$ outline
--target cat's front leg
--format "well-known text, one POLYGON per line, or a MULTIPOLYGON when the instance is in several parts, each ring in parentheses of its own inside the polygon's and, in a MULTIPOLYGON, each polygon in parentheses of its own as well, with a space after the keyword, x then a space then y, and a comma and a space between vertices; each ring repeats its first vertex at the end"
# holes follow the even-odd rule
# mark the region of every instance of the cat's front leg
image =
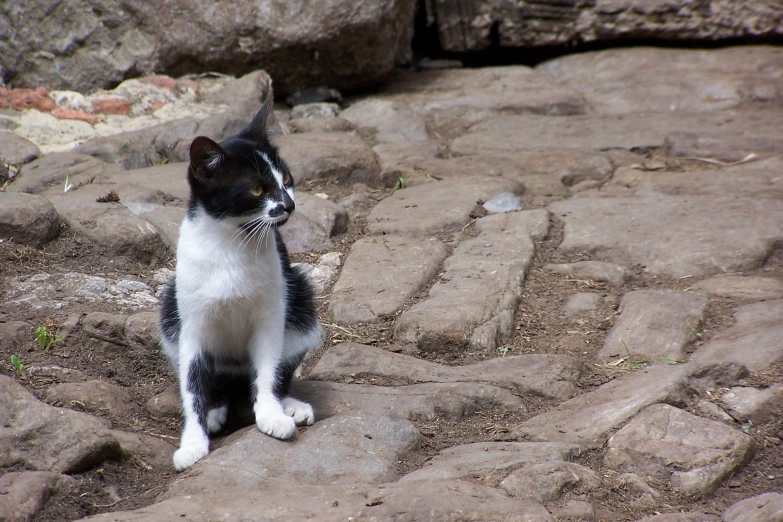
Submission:
POLYGON ((294 418, 286 414, 280 401, 274 392, 277 381, 277 368, 281 361, 283 336, 282 331, 272 333, 267 331, 258 339, 254 346, 252 359, 255 373, 254 384, 255 398, 253 408, 257 425, 260 431, 278 439, 290 439, 296 431, 296 424, 294 418))
POLYGON ((176 471, 182 471, 190 467, 209 453, 209 439, 207 433, 208 396, 211 380, 214 376, 214 364, 212 358, 196 349, 194 344, 189 345, 185 344, 180 350, 179 371, 180 392, 182 397, 183 425, 180 447, 174 454, 173 459, 176 471))

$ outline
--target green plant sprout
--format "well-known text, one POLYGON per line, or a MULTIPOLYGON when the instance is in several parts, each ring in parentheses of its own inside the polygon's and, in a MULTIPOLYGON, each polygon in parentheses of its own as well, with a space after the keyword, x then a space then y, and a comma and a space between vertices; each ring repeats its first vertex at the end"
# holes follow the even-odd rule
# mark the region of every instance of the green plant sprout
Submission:
POLYGON ((43 325, 36 328, 35 331, 36 338, 40 347, 45 350, 46 350, 56 343, 63 340, 63 336, 56 336, 50 333, 45 326, 43 325))
POLYGON ((393 190, 397 190, 406 188, 407 184, 407 181, 405 177, 401 176, 400 176, 396 182, 393 188, 393 190))
POLYGON ((13 353, 10 357, 10 361, 14 369, 14 371, 17 377, 21 377, 23 371, 26 367, 22 364, 19 358, 13 353))

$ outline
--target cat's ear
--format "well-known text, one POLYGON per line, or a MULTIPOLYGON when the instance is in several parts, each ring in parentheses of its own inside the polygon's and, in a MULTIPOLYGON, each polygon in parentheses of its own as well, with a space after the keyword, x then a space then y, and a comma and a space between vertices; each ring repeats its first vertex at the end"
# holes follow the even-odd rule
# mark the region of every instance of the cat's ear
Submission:
POLYGON ((205 180, 212 179, 221 169, 225 164, 227 156, 226 152, 219 144, 208 138, 203 136, 199 136, 194 139, 190 147, 190 164, 194 175, 205 180))
POLYGON ((256 138, 265 140, 268 135, 268 123, 273 110, 273 95, 270 93, 266 100, 253 119, 248 127, 249 129, 256 138))

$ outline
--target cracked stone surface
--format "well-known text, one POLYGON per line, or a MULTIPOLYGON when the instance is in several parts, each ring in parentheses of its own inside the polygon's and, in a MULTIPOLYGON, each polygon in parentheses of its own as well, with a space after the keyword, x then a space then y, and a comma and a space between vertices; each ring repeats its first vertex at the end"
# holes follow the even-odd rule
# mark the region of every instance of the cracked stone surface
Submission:
POLYGON ((751 459, 756 450, 756 445, 751 437, 739 430, 711 420, 706 420, 669 405, 661 404, 651 406, 643 411, 609 439, 603 465, 615 470, 634 473, 669 480, 674 488, 690 496, 705 497, 711 495, 718 486, 751 459))

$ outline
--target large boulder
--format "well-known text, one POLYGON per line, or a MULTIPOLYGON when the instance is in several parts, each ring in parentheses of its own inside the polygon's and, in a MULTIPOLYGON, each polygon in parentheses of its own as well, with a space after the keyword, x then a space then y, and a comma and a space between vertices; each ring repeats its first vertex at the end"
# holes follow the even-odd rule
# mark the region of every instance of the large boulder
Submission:
POLYGON ((706 3, 677 0, 665 2, 651 2, 643 0, 616 0, 596 2, 580 2, 556 0, 481 0, 467 3, 460 0, 441 0, 425 3, 429 20, 433 20, 437 28, 441 46, 448 51, 465 51, 486 49, 497 43, 501 47, 527 47, 568 44, 604 40, 651 38, 673 40, 714 40, 745 37, 770 37, 781 33, 783 14, 775 0, 757 0, 746 2, 737 2, 730 0, 716 0, 706 3))
POLYGON ((279 94, 323 83, 339 88, 353 88, 378 82, 390 72, 398 58, 409 59, 415 2, 411 0, 361 2, 354 0, 329 0, 313 4, 302 0, 238 1, 215 6, 214 2, 177 0, 161 4, 135 0, 127 0, 119 4, 110 0, 79 0, 55 4, 41 0, 9 0, 0 11, 0 54, 5 77, 16 86, 49 86, 55 88, 88 91, 114 84, 131 75, 164 71, 174 74, 218 70, 228 73, 242 73, 263 67, 273 78, 279 94))

